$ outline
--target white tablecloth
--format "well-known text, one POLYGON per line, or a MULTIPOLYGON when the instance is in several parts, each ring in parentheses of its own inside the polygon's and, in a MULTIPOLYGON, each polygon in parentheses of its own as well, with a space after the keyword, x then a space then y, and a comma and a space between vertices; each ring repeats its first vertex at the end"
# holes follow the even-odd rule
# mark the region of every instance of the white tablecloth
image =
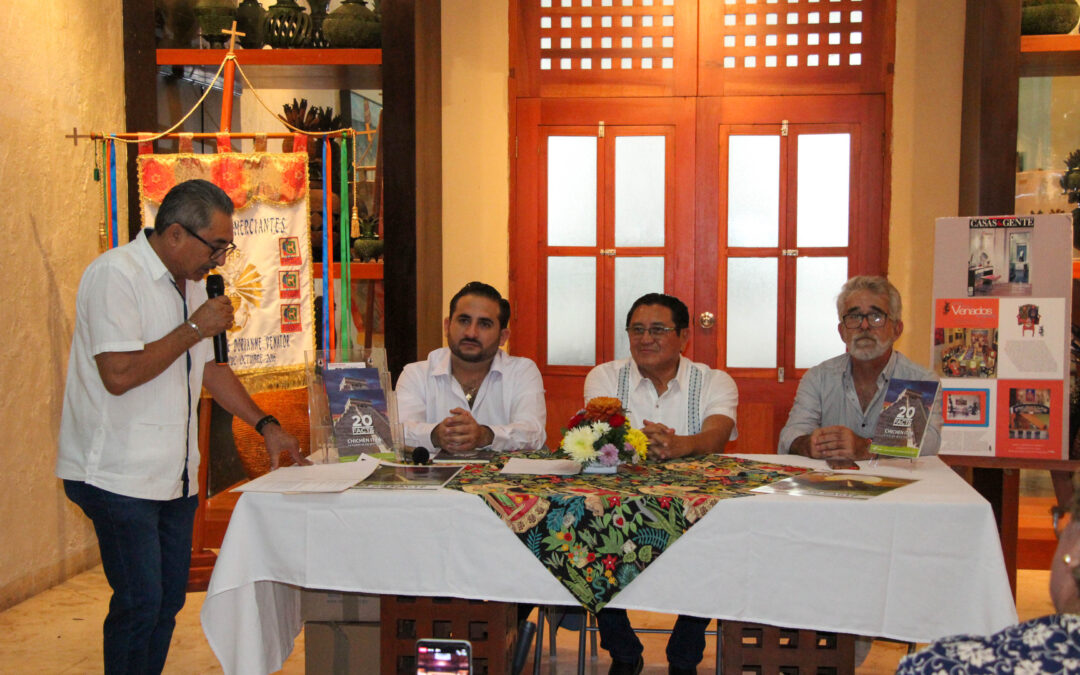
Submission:
MULTIPOLYGON (((921 458, 914 467, 902 460, 885 460, 873 468, 861 463, 866 473, 919 478, 917 482, 869 501, 763 494, 723 500, 612 600, 609 606, 828 630, 922 642, 954 633, 991 633, 1018 621, 990 505, 937 458, 921 458)), ((478 497, 455 491, 350 491, 342 494, 318 495, 245 493, 236 506, 200 613, 204 632, 226 673, 268 673, 280 669, 301 629, 299 605, 300 587, 387 594, 432 595, 551 604, 575 604, 572 596, 478 497)), ((749 459, 819 467, 822 463, 796 456, 740 455, 749 459)))

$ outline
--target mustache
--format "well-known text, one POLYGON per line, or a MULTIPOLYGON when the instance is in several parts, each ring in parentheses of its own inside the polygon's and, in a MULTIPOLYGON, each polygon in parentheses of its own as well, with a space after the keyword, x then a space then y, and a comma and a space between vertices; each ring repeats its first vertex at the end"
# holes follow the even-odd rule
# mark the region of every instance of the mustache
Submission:
POLYGON ((481 343, 479 341, 472 339, 464 338, 458 342, 461 344, 472 344, 477 346, 481 346, 481 343))

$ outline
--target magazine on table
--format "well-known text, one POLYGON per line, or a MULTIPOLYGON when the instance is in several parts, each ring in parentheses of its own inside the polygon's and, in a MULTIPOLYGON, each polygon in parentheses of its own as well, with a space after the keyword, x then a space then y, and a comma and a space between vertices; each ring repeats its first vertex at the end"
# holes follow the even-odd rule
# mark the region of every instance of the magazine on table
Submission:
POLYGON ((814 471, 788 478, 752 489, 751 492, 803 496, 820 496, 856 499, 867 499, 875 497, 912 483, 916 480, 875 475, 844 473, 828 471, 814 471))
POLYGON ((407 465, 382 462, 375 470, 362 481, 351 489, 437 489, 442 487, 464 468, 462 465, 407 465))
POLYGON ((916 459, 920 454, 929 420, 936 405, 940 387, 938 382, 930 380, 916 380, 890 379, 885 395, 884 406, 871 440, 870 452, 878 455, 916 459))

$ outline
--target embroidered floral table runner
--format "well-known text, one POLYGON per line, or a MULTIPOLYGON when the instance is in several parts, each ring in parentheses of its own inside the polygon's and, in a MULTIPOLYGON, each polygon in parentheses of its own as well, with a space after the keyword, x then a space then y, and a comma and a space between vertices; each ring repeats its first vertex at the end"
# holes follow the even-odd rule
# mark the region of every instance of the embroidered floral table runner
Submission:
MULTIPOLYGON (((753 488, 808 471, 804 468, 745 460, 719 454, 683 460, 621 466, 615 475, 540 476, 500 474, 501 461, 466 466, 446 487, 480 495, 539 560, 590 612, 598 611, 723 498, 748 496, 753 488)), ((540 458, 549 456, 539 452, 528 457, 540 458)))

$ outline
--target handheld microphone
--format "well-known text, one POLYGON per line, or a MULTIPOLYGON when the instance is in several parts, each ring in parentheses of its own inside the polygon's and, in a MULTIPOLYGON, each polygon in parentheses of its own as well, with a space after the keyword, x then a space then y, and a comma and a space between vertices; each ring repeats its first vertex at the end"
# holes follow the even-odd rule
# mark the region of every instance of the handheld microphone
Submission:
POLYGON ((411 456, 412 461, 414 464, 423 465, 429 463, 430 459, 430 453, 428 449, 422 447, 418 447, 413 449, 411 456))
MULTIPOLYGON (((228 358, 227 337, 225 331, 213 336, 213 342, 215 358, 215 362, 219 364, 228 364, 228 358)), ((218 274, 209 274, 206 279, 206 289, 208 298, 215 298, 224 295, 224 281, 222 276, 218 274)))

